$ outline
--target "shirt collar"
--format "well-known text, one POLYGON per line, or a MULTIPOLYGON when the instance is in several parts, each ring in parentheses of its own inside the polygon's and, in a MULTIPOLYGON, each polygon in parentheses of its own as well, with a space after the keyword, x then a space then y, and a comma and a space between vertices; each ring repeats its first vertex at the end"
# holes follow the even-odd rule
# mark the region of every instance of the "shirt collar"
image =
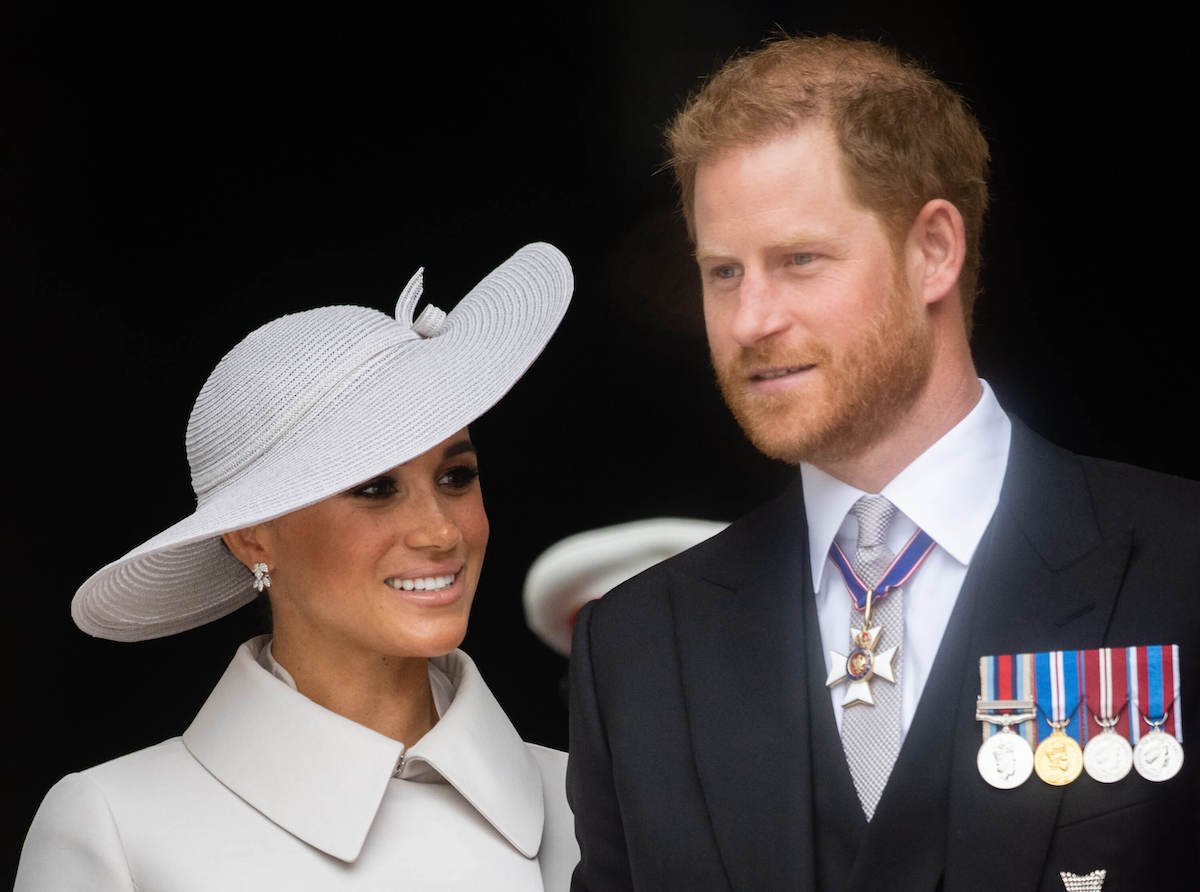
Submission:
MULTIPOLYGON (((191 754, 223 784, 274 823, 323 852, 350 863, 359 856, 405 745, 323 708, 296 691, 287 678, 264 667, 258 659, 270 638, 263 636, 244 643, 182 739, 191 754)), ((435 727, 407 751, 405 763, 421 761, 433 767, 510 843, 528 858, 538 854, 544 819, 540 773, 535 760, 484 683, 471 659, 457 650, 430 663, 454 685, 454 695, 435 727)))
MULTIPOLYGON (((980 381, 983 395, 969 413, 884 487, 881 493, 959 563, 967 566, 998 504, 1009 448, 1011 424, 986 381, 980 381)), ((810 563, 815 590, 821 589, 828 553, 838 531, 855 501, 866 493, 809 464, 800 465, 808 526, 810 563)))

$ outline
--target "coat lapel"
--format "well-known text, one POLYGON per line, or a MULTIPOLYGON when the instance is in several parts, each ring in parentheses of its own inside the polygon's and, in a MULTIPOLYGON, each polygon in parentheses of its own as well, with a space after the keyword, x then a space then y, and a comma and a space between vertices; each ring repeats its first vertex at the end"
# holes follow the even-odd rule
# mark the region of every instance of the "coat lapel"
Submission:
POLYGON ((979 689, 978 658, 985 655, 1079 649, 1102 646, 1132 547, 1132 531, 1103 531, 1097 522, 1082 465, 1072 455, 1046 443, 1014 420, 1012 446, 1000 504, 971 567, 958 604, 969 598, 971 619, 963 625, 968 638, 958 670, 961 681, 953 723, 954 737, 949 795, 946 887, 971 889, 981 882, 998 887, 1036 889, 1064 790, 1044 784, 1036 775, 1015 790, 994 790, 981 779, 974 762, 982 734, 973 713, 979 689))
POLYGON ((720 853, 733 889, 813 888, 811 777, 804 650, 803 598, 813 598, 807 565, 803 506, 798 483, 781 497, 729 531, 724 544, 698 572, 674 572, 670 582, 681 674, 697 770, 720 853))
MULTIPOLYGON (((994 790, 979 777, 975 761, 982 734, 974 715, 980 655, 1102 646, 1132 547, 1133 531, 1104 531, 1097 522, 1081 463, 1014 422, 1012 445, 1000 504, 972 562, 905 745, 850 880, 849 889, 876 889, 899 877, 911 888, 972 888, 981 885, 1036 889, 1063 793, 1034 777, 1015 790, 994 790)), ((802 598, 812 598, 800 487, 795 484, 783 497, 734 527, 700 572, 675 571, 670 579, 680 664, 697 770, 730 884, 739 889, 815 886, 809 726, 819 705, 808 694, 802 598)))
POLYGON ((1093 513, 1086 481, 1078 462, 1014 422, 1012 447, 1000 504, 974 556, 911 727, 848 884, 850 891, 878 889, 880 877, 903 877, 907 889, 934 889, 943 876, 946 888, 1006 887, 1035 889, 1053 833, 1062 790, 1048 786, 1035 777, 1011 792, 992 789, 979 776, 975 761, 982 734, 974 713, 979 687, 978 659, 982 655, 1091 647, 1102 643, 1130 550, 1129 533, 1103 537, 1093 513))

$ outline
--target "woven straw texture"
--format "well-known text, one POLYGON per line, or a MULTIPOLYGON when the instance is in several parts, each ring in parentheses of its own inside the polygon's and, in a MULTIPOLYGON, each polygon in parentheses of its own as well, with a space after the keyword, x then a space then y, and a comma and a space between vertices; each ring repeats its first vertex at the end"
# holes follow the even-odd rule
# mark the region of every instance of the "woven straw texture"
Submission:
POLYGON ((364 307, 329 306, 281 317, 252 332, 220 361, 199 393, 187 427, 186 443, 197 511, 91 576, 73 597, 72 616, 79 627, 94 636, 123 641, 155 638, 187 630, 227 614, 255 597, 248 571, 221 546, 219 534, 269 520, 326 498, 417 456, 475 420, 502 398, 540 353, 565 314, 573 289, 572 271, 565 257, 548 243, 526 245, 478 284, 448 315, 430 307, 413 325, 412 312, 421 291, 420 272, 401 297, 395 318, 364 307))

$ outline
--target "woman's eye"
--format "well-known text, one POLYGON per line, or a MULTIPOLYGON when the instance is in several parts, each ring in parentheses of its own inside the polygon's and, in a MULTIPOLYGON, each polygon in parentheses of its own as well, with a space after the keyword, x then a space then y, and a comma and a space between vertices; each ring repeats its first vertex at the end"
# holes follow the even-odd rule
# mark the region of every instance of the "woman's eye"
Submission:
POLYGON ((352 490, 350 494, 357 497, 373 499, 381 499, 389 497, 397 491, 395 483, 390 477, 383 476, 367 482, 352 490))
POLYGON ((738 267, 731 264, 714 267, 711 273, 714 279, 727 280, 735 278, 738 273, 738 267))
POLYGON ((464 490, 470 487, 479 476, 478 468, 470 465, 461 465, 449 469, 438 478, 438 485, 455 490, 464 490))

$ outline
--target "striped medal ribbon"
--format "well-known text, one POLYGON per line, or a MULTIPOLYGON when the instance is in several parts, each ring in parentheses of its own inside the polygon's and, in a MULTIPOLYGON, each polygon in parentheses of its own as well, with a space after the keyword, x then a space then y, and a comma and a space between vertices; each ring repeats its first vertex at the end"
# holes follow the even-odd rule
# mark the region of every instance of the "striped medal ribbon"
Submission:
POLYGON ((1100 783, 1115 783, 1129 774, 1133 764, 1133 749, 1129 741, 1127 648, 1102 648, 1084 651, 1086 707, 1091 719, 1100 730, 1095 734, 1093 725, 1084 719, 1081 729, 1086 738, 1083 754, 1085 772, 1100 783))
POLYGON ((984 780, 992 786, 1001 789, 1012 789, 1024 783, 1032 775, 1034 764, 1033 743, 1036 739, 1036 693, 1033 654, 980 657, 981 694, 977 702, 976 719, 983 723, 983 740, 977 755, 977 767, 984 780))
POLYGON ((994 786, 1009 788, 1023 782, 1030 773, 1019 768, 1025 761, 1014 740, 1019 738, 1031 749, 1030 766, 1047 784, 1059 786, 1073 782, 1083 770, 1095 781, 1109 785, 1125 778, 1132 768, 1149 781, 1161 782, 1177 776, 1183 761, 1179 648, 1176 644, 1137 646, 990 656, 980 657, 980 694, 975 718, 983 723, 983 742, 978 759, 981 775, 994 786))
POLYGON ((1037 682, 1040 742, 1035 752, 1034 764, 1036 773, 1046 783, 1056 786, 1066 785, 1078 778, 1083 769, 1083 753, 1078 740, 1081 735, 1079 710, 1084 674, 1081 670, 1082 651, 1051 651, 1035 654, 1035 668, 1037 682), (1045 736, 1046 726, 1051 732, 1045 736))
POLYGON ((1182 731, 1180 719, 1180 678, 1178 645, 1153 645, 1127 649, 1133 666, 1128 674, 1130 710, 1130 736, 1134 741, 1133 766, 1142 777, 1155 782, 1168 780, 1178 774, 1183 762, 1182 731))

